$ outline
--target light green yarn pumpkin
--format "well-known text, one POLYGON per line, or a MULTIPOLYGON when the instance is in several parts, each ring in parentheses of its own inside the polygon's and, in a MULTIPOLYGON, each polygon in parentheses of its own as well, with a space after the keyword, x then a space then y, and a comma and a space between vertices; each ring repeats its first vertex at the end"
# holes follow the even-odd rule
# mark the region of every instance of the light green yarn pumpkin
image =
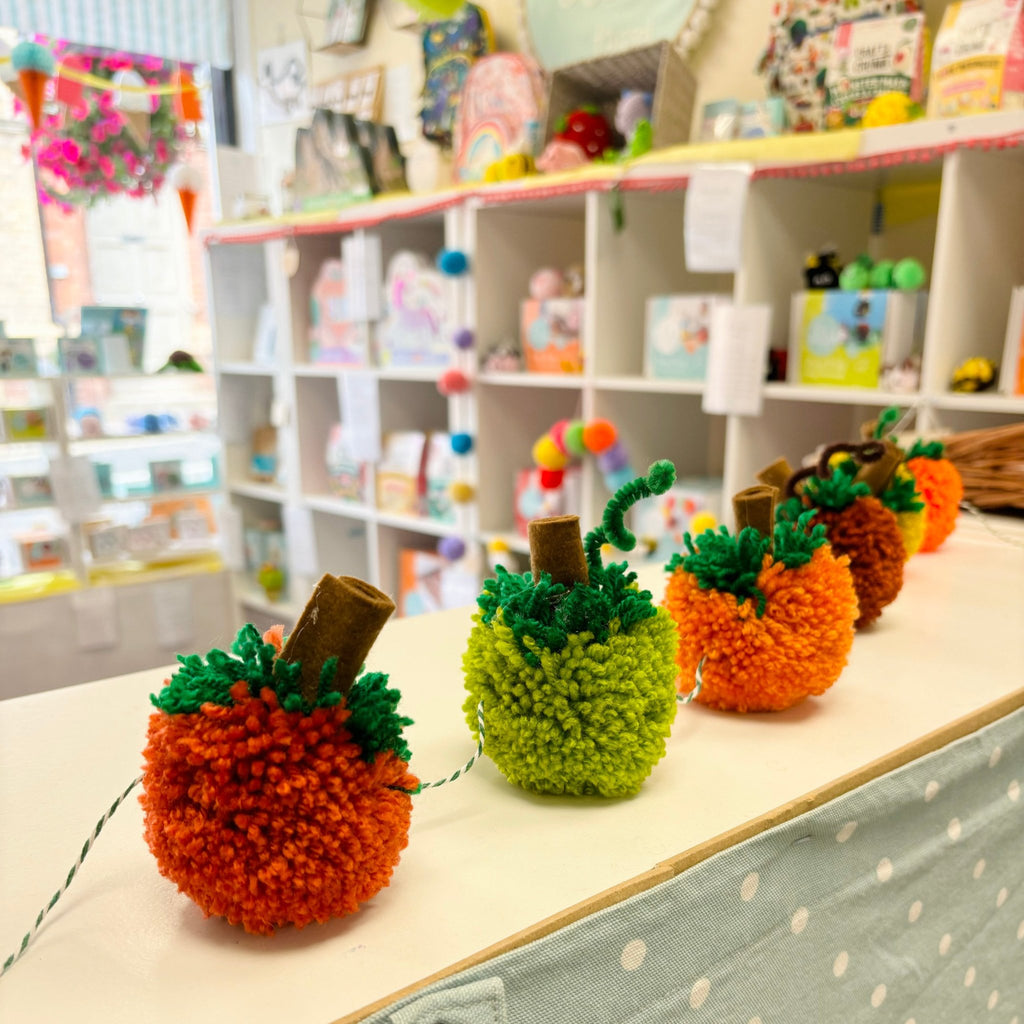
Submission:
POLYGON ((676 714, 676 630, 668 612, 655 606, 648 591, 640 591, 624 564, 603 566, 599 549, 606 541, 627 552, 635 545, 635 537, 624 527, 623 513, 635 500, 666 491, 675 478, 670 462, 653 465, 648 475, 621 487, 606 508, 602 526, 588 534, 584 544, 590 580, 567 589, 542 572, 540 579, 498 571, 496 578, 486 582, 463 661, 467 697, 463 706, 469 726, 476 733, 478 704, 482 702, 485 728, 484 751, 512 783, 535 793, 621 797, 634 794, 666 751, 665 742, 676 714))
POLYGON ((618 797, 633 795, 666 751, 666 742, 676 713, 675 658, 677 634, 667 611, 661 610, 622 633, 615 622, 605 643, 595 643, 591 633, 572 634, 560 652, 533 648, 541 660, 538 666, 529 665, 510 628, 499 619, 484 625, 478 613, 463 661, 469 693, 464 705, 467 721, 475 730, 477 705, 482 699, 486 732, 485 751, 511 783, 533 792, 618 797))

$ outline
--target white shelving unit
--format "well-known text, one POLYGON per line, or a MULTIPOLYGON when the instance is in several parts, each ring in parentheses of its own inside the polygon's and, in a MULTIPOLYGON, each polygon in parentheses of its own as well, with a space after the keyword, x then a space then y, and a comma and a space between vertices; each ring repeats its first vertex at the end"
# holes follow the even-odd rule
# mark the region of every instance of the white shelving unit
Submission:
MULTIPOLYGON (((303 217, 217 228, 206 241, 230 499, 244 524, 269 514, 300 523, 288 510, 304 509, 311 517, 316 565, 291 566, 295 604, 308 593, 315 571, 351 572, 395 593, 398 551, 405 544, 431 550, 445 533, 462 535, 479 559, 487 542, 501 536, 515 553, 527 551, 513 527, 514 472, 531 466, 532 443, 558 419, 606 417, 615 423, 638 472, 659 457, 672 459, 680 476, 722 476, 725 496, 751 484, 756 470, 782 454, 795 463, 822 442, 858 436, 860 424, 891 403, 914 408, 919 431, 991 426, 1024 418, 1024 397, 951 394, 947 385, 954 366, 971 355, 1000 359, 1011 288, 1024 280, 1024 114, 1015 113, 862 132, 858 158, 840 166, 814 155, 819 141, 809 138, 799 159, 770 139, 757 156, 745 211, 741 261, 735 274, 691 274, 684 265, 683 226, 687 175, 694 163, 731 158, 728 148, 695 146, 648 158, 628 170, 468 190, 413 200, 382 200, 322 218, 303 217), (307 344, 309 287, 324 257, 338 255, 344 234, 363 231, 380 234, 385 261, 399 247, 434 253, 444 245, 468 253, 471 272, 451 285, 451 326, 472 328, 477 342, 472 361, 506 338, 518 339, 519 305, 534 269, 582 263, 586 273, 582 375, 476 372, 471 393, 445 399, 436 390, 437 371, 378 371, 383 431, 408 428, 470 432, 474 451, 459 461, 461 476, 476 487, 476 501, 459 508, 456 526, 384 513, 372 504, 349 505, 328 492, 323 456, 328 427, 338 420, 337 369, 308 364, 307 344), (938 190, 938 209, 886 231, 882 256, 919 258, 931 273, 921 386, 916 394, 766 383, 761 417, 705 415, 700 383, 646 379, 643 375, 644 304, 651 294, 721 292, 742 303, 767 302, 773 309, 772 343, 785 348, 791 293, 801 288, 805 255, 833 242, 847 259, 867 248, 875 195, 902 188, 938 190), (243 479, 248 431, 273 412, 279 424, 284 477, 279 488, 256 487, 243 479), (250 360, 258 310, 270 302, 278 325, 277 360, 272 368, 253 367, 250 360), (282 270, 285 244, 299 247, 299 271, 289 280, 282 270), (615 204, 622 204, 624 226, 615 227, 615 204)), ((585 529, 596 522, 609 495, 593 459, 582 462, 582 520, 585 529)), ((267 604, 241 588, 243 610, 266 613, 267 604)), ((286 620, 298 610, 287 602, 269 609, 286 620)))

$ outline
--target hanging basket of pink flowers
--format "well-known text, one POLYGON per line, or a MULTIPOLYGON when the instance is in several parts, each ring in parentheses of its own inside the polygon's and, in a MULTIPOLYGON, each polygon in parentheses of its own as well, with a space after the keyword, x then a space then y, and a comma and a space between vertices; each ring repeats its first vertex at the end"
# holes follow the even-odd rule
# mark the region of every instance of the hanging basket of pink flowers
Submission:
POLYGON ((189 129, 176 118, 172 93, 149 96, 150 116, 148 141, 142 142, 128 129, 126 116, 118 109, 117 92, 112 79, 118 72, 133 69, 150 85, 166 85, 177 68, 159 58, 116 55, 91 56, 77 53, 58 55, 58 60, 71 60, 75 69, 112 82, 110 91, 88 84, 62 97, 58 83, 57 110, 46 115, 33 144, 38 168, 39 199, 42 204, 55 204, 69 211, 76 207, 87 207, 106 197, 122 194, 139 198, 153 195, 160 189, 173 165, 177 162, 189 129))

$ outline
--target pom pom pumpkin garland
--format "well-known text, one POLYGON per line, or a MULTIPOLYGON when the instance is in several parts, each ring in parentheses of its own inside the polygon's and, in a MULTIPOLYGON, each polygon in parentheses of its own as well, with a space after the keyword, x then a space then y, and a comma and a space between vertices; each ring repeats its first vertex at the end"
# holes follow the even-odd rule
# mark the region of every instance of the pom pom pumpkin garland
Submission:
POLYGON ((785 710, 807 697, 824 693, 839 677, 851 649, 858 606, 846 555, 836 555, 826 541, 824 525, 810 526, 814 511, 806 511, 794 522, 772 523, 775 489, 762 486, 736 496, 737 534, 707 530, 695 539, 685 535, 688 554, 675 555, 669 564, 665 603, 679 631, 678 664, 682 681, 692 680, 701 662, 703 684, 695 700, 711 707, 742 712, 785 710))
POLYGON ((518 576, 497 567, 496 578, 486 581, 463 662, 468 696, 463 706, 469 726, 476 731, 476 706, 482 701, 486 733, 484 751, 511 782, 533 792, 618 797, 634 794, 665 751, 665 742, 676 712, 674 625, 665 611, 654 606, 649 592, 638 590, 625 564, 602 565, 601 548, 607 541, 626 552, 637 543, 622 521, 625 510, 638 499, 666 491, 675 479, 671 463, 654 463, 647 476, 623 486, 608 503, 601 525, 581 540, 576 516, 564 516, 530 523, 531 572, 518 576))
POLYGON ((386 596, 358 580, 324 576, 283 651, 280 626, 261 638, 251 625, 242 629, 233 648, 237 658, 220 651, 180 658, 182 666, 153 701, 158 710, 151 716, 143 771, 145 836, 162 872, 209 915, 219 915, 251 932, 267 934, 288 923, 298 927, 351 913, 388 883, 408 838, 412 794, 419 783, 408 771, 409 752, 401 733, 410 720, 397 715, 398 693, 379 672, 352 681, 376 636, 394 606, 386 596), (324 658, 340 637, 345 637, 346 647, 324 658))

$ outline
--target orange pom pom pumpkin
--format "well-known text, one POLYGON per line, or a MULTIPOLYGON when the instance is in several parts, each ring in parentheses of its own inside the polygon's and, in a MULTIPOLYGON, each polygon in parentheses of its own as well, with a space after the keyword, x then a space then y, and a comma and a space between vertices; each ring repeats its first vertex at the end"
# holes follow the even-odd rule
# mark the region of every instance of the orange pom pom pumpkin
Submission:
POLYGON ((395 607, 389 598, 358 580, 324 576, 283 651, 283 629, 276 627, 261 638, 252 625, 242 628, 233 647, 237 659, 220 650, 178 659, 182 667, 152 701, 158 710, 150 718, 143 776, 145 837, 161 871, 209 915, 219 915, 253 933, 268 934, 287 923, 298 927, 351 913, 388 883, 408 838, 412 794, 419 784, 408 770, 409 753, 401 731, 411 721, 396 714, 399 695, 379 672, 352 681, 384 621, 395 607))
POLYGON ((793 520, 807 507, 815 509, 811 525, 824 525, 829 543, 836 553, 847 556, 860 609, 855 626, 860 629, 876 620, 884 608, 896 598, 902 586, 906 551, 895 515, 872 495, 868 484, 856 478, 859 472, 858 459, 870 460, 879 458, 885 448, 877 441, 858 446, 834 445, 824 450, 817 469, 804 469, 789 480, 789 492, 793 494, 798 483, 803 484, 798 497, 792 497, 780 511, 781 517, 793 520), (837 462, 831 457, 841 452, 856 456, 837 462))
POLYGON ((907 466, 915 478, 918 490, 926 503, 925 535, 920 550, 924 552, 936 551, 954 530, 959 512, 959 505, 964 496, 963 483, 959 472, 954 464, 942 456, 943 446, 937 442, 925 445, 918 442, 908 453, 907 466))
POLYGON ((839 677, 851 649, 858 606, 846 556, 836 556, 826 541, 824 526, 809 528, 810 511, 795 522, 765 526, 772 538, 751 525, 732 538, 724 528, 685 539, 690 555, 674 557, 667 567, 672 574, 666 588, 665 605, 679 628, 678 660, 684 693, 702 661, 702 687, 695 700, 715 708, 740 711, 778 711, 825 692, 839 677))

